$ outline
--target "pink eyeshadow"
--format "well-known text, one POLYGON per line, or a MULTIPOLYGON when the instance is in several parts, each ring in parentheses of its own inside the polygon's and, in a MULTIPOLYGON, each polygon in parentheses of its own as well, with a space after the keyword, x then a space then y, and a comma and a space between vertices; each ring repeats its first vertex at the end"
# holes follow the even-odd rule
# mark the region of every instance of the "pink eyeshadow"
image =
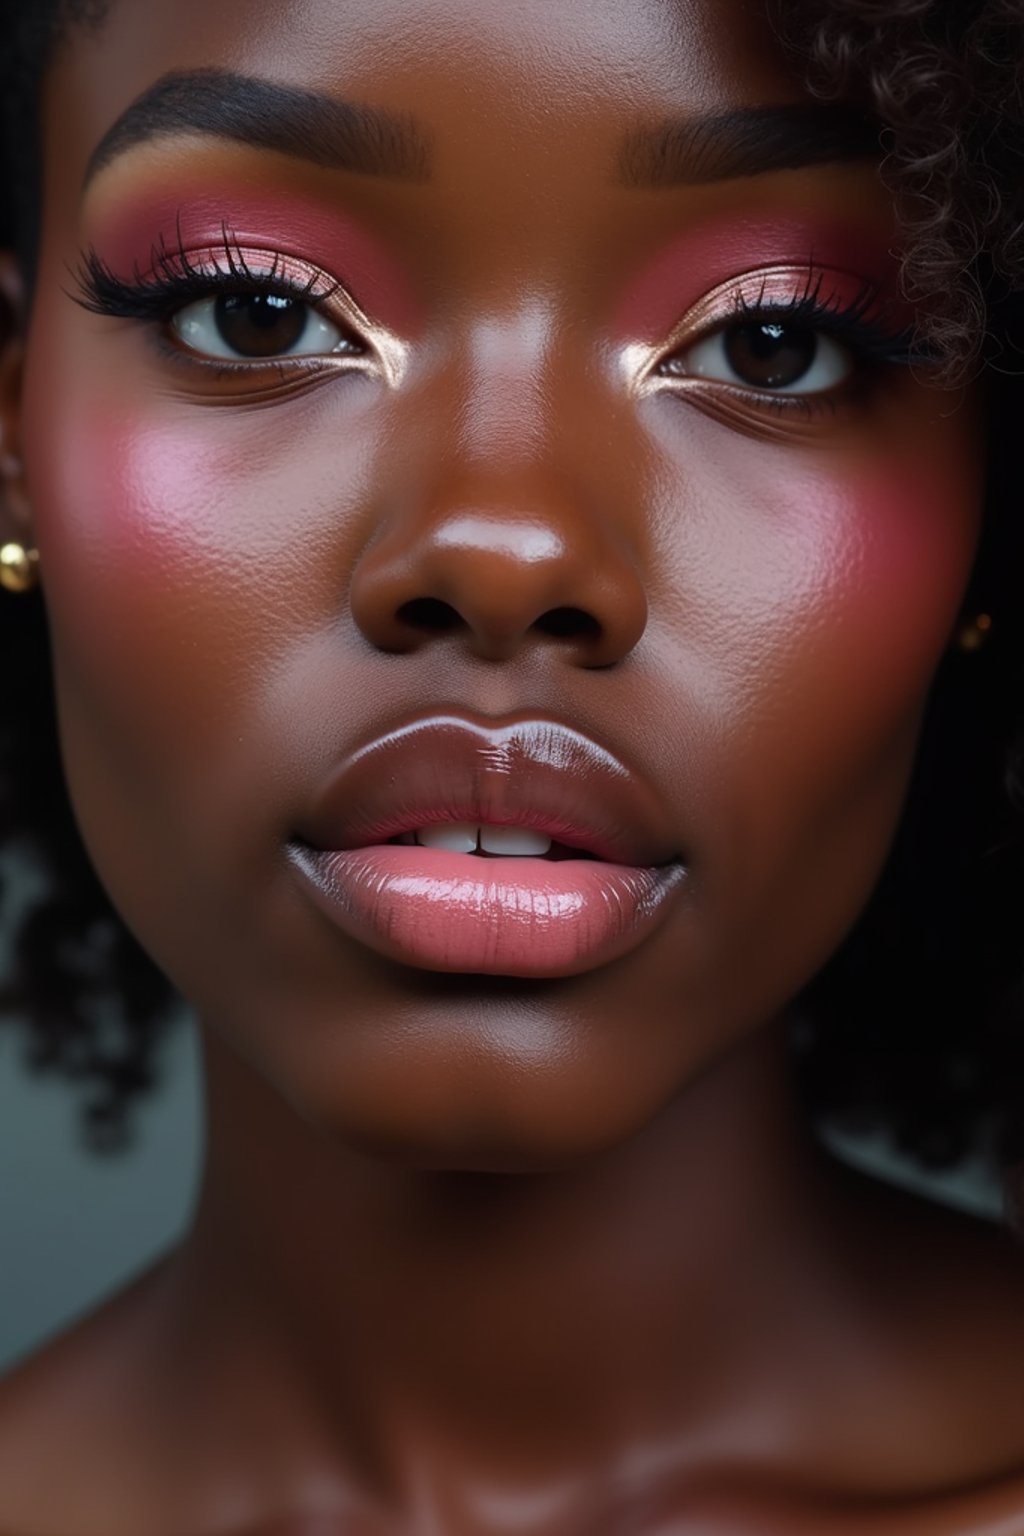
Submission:
POLYGON ((407 276, 378 240, 347 214, 283 192, 268 193, 264 186, 244 187, 237 178, 220 192, 205 183, 201 193, 169 189, 138 197, 103 216, 87 234, 101 257, 119 277, 131 278, 136 265, 144 274, 151 269, 153 249, 163 243, 173 252, 180 242, 186 251, 221 246, 225 226, 233 242, 301 258, 322 268, 327 276, 343 284, 369 316, 405 336, 414 336, 422 322, 422 312, 407 276))
POLYGON ((682 318, 688 308, 719 284, 762 267, 777 266, 828 267, 851 273, 851 287, 871 279, 896 300, 898 262, 886 249, 857 229, 822 228, 791 217, 774 221, 762 216, 746 224, 734 218, 687 231, 674 239, 633 277, 613 316, 613 334, 617 339, 657 342, 682 318))

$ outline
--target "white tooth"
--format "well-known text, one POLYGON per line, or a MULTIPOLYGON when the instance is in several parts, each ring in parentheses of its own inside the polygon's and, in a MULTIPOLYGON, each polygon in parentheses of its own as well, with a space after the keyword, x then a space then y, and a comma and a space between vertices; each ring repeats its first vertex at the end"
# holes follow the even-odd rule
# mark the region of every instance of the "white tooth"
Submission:
POLYGON ((509 856, 537 856, 546 854, 551 848, 551 839, 527 828, 506 826, 502 827, 490 826, 481 826, 480 831, 480 846, 482 851, 509 856))
POLYGON ((477 826, 468 824, 449 823, 435 825, 417 830, 416 837, 420 845, 428 847, 461 853, 474 853, 477 847, 477 826))

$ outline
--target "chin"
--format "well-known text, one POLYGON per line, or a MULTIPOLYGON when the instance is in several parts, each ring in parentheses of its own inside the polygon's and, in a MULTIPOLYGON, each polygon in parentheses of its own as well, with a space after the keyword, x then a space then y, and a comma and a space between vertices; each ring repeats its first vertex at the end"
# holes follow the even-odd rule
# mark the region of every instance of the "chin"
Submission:
POLYGON ((519 1174, 567 1171, 631 1139, 656 1117, 673 1094, 675 1084, 665 1085, 663 1095, 652 1095, 650 1081, 638 1082, 595 1061, 549 1059, 525 1064, 501 1056, 466 1059, 465 1054, 437 1048, 432 1064, 421 1058, 414 1069, 391 1060, 391 1068, 320 1077, 315 1093, 308 1084, 286 1095, 301 1117, 334 1143, 381 1163, 429 1172, 519 1174))

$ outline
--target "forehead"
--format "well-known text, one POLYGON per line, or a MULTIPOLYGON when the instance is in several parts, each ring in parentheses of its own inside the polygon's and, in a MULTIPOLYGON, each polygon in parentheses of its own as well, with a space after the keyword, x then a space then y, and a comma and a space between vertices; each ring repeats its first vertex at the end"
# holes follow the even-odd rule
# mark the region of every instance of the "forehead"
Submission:
POLYGON ((440 154, 478 140, 513 139, 521 150, 557 142, 559 153, 585 152, 635 119, 794 99, 800 95, 769 26, 763 0, 260 0, 113 0, 106 22, 97 35, 77 34, 55 62, 48 114, 64 120, 68 139, 88 151, 122 109, 167 72, 213 65, 414 113, 428 124, 440 154))

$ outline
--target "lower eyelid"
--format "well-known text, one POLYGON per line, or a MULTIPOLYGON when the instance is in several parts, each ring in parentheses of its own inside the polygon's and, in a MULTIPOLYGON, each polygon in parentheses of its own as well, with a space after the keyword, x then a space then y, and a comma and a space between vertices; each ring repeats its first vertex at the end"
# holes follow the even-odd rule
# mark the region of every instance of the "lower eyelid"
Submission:
MULTIPOLYGON (((298 387, 311 382, 321 374, 358 371, 353 368, 339 369, 338 362, 323 354, 311 354, 294 357, 271 358, 253 362, 201 354, 170 338, 161 327, 152 335, 151 343, 161 359, 171 366, 184 370, 185 382, 205 380, 211 384, 232 382, 245 387, 245 394, 225 397, 243 399, 262 392, 265 388, 290 383, 298 387)), ((351 363, 357 363, 360 359, 352 358, 351 363)))

